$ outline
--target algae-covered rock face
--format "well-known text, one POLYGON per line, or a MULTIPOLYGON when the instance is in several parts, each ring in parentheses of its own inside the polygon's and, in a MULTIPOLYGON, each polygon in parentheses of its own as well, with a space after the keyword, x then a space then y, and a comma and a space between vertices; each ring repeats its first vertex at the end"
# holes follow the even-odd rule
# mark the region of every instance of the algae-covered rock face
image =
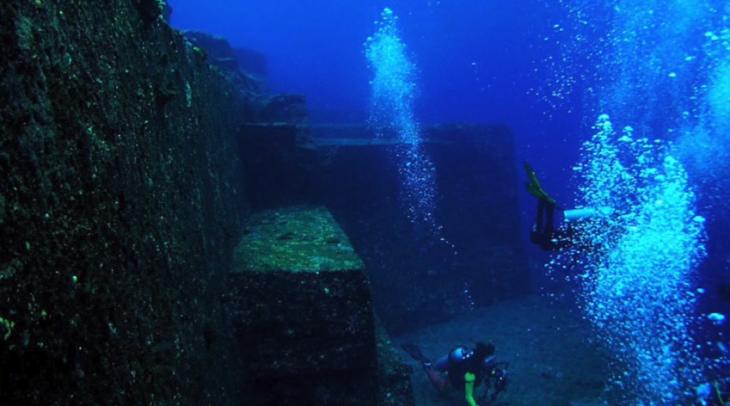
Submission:
POLYGON ((240 204, 245 188, 233 137, 242 120, 243 93, 186 47, 183 37, 164 21, 165 2, 156 0, 4 0, 0 5, 0 77, 0 275, 0 404, 22 405, 238 404, 239 383, 234 360, 226 352, 232 346, 220 301, 245 208, 240 204))
POLYGON ((235 265, 232 272, 260 271, 273 271, 282 270, 298 272, 309 272, 355 270, 363 269, 364 265, 353 249, 347 237, 326 208, 319 206, 299 206, 274 210, 269 210, 254 214, 250 219, 235 254, 235 265))

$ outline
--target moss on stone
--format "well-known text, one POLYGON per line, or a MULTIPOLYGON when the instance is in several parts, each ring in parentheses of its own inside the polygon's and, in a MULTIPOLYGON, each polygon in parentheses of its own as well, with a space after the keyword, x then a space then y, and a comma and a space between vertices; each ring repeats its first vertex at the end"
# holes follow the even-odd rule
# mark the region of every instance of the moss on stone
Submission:
POLYGON ((319 206, 298 206, 264 211, 252 215, 235 254, 235 265, 232 272, 261 271, 273 271, 284 270, 298 272, 307 272, 357 270, 365 268, 362 261, 355 253, 346 235, 325 207, 319 206))

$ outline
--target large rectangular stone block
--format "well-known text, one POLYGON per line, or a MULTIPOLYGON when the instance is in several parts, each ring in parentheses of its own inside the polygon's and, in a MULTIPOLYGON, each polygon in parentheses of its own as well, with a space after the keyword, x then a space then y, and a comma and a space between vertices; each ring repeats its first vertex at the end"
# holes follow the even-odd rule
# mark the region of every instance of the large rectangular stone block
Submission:
POLYGON ((301 206, 260 212, 252 216, 236 251, 234 268, 230 275, 232 315, 243 358, 253 384, 253 404, 268 404, 272 396, 266 388, 277 385, 276 396, 278 404, 315 404, 320 405, 375 404, 377 396, 377 355, 375 343, 376 336, 369 289, 363 263, 353 250, 345 234, 323 206, 301 206))

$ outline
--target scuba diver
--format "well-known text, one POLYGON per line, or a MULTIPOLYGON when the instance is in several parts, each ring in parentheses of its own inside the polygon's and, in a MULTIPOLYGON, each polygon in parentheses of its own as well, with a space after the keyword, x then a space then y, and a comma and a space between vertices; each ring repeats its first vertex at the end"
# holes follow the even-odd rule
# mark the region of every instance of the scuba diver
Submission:
POLYGON ((574 238, 575 230, 570 222, 586 219, 611 215, 614 211, 609 208, 602 208, 596 209, 588 208, 567 210, 557 205, 555 199, 551 198, 542 188, 534 171, 528 163, 524 162, 523 164, 529 180, 525 185, 529 193, 538 200, 535 222, 531 230, 530 237, 531 243, 538 245, 543 251, 558 251, 570 247, 575 243, 574 238), (556 229, 554 219, 556 209, 562 211, 566 224, 556 229))
POLYGON ((534 244, 538 245, 543 251, 554 251, 569 247, 573 233, 572 227, 568 224, 566 228, 555 229, 554 224, 554 213, 556 208, 564 212, 564 209, 556 205, 556 201, 552 198, 543 190, 537 177, 531 166, 526 161, 523 164, 529 180, 525 185, 529 193, 535 197, 538 201, 537 210, 534 223, 530 234, 530 241, 534 244))
POLYGON ((484 406, 490 402, 494 402, 499 394, 506 390, 508 382, 508 362, 497 362, 494 355, 495 349, 494 345, 477 342, 474 350, 462 345, 454 348, 441 358, 434 364, 422 354, 419 348, 413 344, 403 344, 402 348, 415 360, 420 362, 434 387, 440 391, 449 383, 459 391, 463 391, 465 400, 469 406, 484 406), (483 382, 485 383, 485 390, 478 404, 475 398, 474 390, 483 382), (446 373, 446 379, 442 378, 438 372, 446 373), (493 393, 489 395, 490 389, 494 389, 493 393))

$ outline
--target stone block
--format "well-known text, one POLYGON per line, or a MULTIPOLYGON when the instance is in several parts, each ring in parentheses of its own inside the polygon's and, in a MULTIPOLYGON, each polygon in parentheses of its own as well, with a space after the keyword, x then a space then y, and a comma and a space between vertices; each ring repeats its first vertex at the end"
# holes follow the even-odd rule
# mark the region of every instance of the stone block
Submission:
POLYGON ((252 404, 267 404, 273 398, 267 387, 277 386, 275 397, 278 404, 356 405, 375 404, 377 395, 377 365, 376 338, 368 281, 364 272, 364 264, 353 250, 346 235, 323 206, 299 206, 264 211, 253 214, 235 254, 233 271, 229 275, 231 291, 231 314, 244 361, 252 383, 252 404))

